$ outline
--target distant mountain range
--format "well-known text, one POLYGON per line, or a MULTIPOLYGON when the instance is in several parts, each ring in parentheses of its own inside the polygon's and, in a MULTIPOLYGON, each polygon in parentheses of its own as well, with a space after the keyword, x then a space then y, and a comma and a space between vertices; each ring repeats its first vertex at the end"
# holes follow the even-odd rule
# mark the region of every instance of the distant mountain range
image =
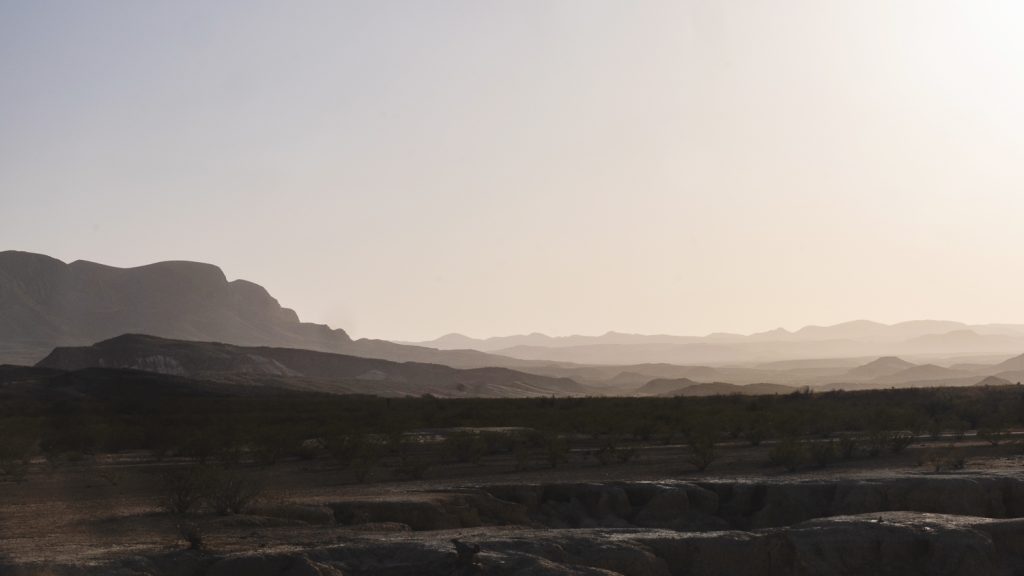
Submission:
POLYGON ((467 348, 526 360, 588 364, 625 365, 659 363, 682 364, 743 364, 821 358, 858 358, 892 355, 917 356, 1006 355, 1024 352, 1024 325, 1002 324, 971 325, 949 321, 912 321, 889 325, 863 320, 828 326, 808 326, 795 331, 780 329, 748 335, 717 333, 704 336, 639 335, 611 332, 598 336, 578 336, 552 337, 537 333, 526 335, 476 339, 452 333, 435 340, 414 344, 439 349, 467 348))
POLYGON ((582 381, 600 376, 595 373, 586 374, 587 367, 548 367, 546 374, 500 368, 456 369, 440 365, 408 362, 404 363, 304 350, 266 347, 242 347, 224 344, 173 340, 141 335, 124 335, 89 346, 58 348, 37 364, 36 368, 72 372, 91 368, 144 371, 206 382, 348 394, 368 394, 395 396, 431 394, 438 397, 521 397, 603 395, 672 396, 703 396, 721 394, 786 394, 808 387, 819 390, 984 385, 1000 385, 1024 380, 1024 371, 1015 368, 1024 361, 1024 355, 997 364, 955 368, 927 364, 917 365, 898 358, 880 358, 856 367, 836 366, 833 375, 800 382, 801 374, 785 369, 742 372, 737 369, 656 365, 631 367, 598 383, 581 384, 567 376, 574 373, 582 381))
POLYGON ((817 340, 860 340, 897 342, 925 335, 939 334, 968 329, 977 330, 982 334, 1009 334, 1024 337, 1024 325, 990 325, 972 326, 960 322, 923 320, 906 322, 890 325, 864 320, 857 320, 830 326, 807 326, 792 332, 783 328, 747 335, 731 333, 714 333, 704 336, 653 335, 631 334, 611 331, 599 336, 578 335, 555 337, 536 332, 531 334, 493 337, 481 339, 453 333, 429 341, 404 343, 444 349, 474 349, 488 351, 497 351, 515 347, 567 347, 615 344, 683 344, 700 342, 715 343, 746 342, 803 342, 817 340))
POLYGON ((300 321, 295 312, 282 306, 262 286, 242 280, 228 281, 221 269, 209 264, 175 261, 123 269, 84 261, 67 264, 44 255, 9 251, 0 253, 0 362, 74 370, 89 368, 133 369, 225 383, 388 395, 433 394, 440 396, 521 396, 590 394, 681 395, 783 393, 809 386, 818 390, 914 386, 955 386, 1020 382, 1024 377, 1024 325, 1007 324, 970 325, 951 321, 915 321, 889 325, 861 320, 830 326, 808 326, 795 331, 780 329, 748 335, 717 333, 704 336, 637 335, 612 332, 599 336, 550 337, 539 333, 478 340, 454 333, 430 342, 404 343, 350 338, 343 330, 300 321))
POLYGON ((643 396, 661 396, 665 397, 688 396, 736 395, 767 395, 788 394, 801 390, 798 387, 767 383, 760 383, 741 385, 722 382, 710 382, 706 383, 696 382, 686 378, 680 379, 662 379, 652 380, 636 391, 636 395, 643 396))
MULTIPOLYGON (((1024 354, 1008 359, 1002 356, 998 362, 954 363, 948 366, 929 363, 917 364, 898 357, 855 359, 846 358, 777 362, 753 365, 734 365, 712 366, 660 364, 641 364, 617 366, 590 366, 558 365, 536 366, 524 369, 533 373, 571 378, 578 382, 600 389, 609 394, 660 395, 667 391, 657 386, 677 388, 684 384, 726 384, 743 386, 769 384, 790 387, 791 391, 807 387, 820 390, 837 389, 867 389, 871 388, 974 385, 989 377, 1012 383, 1024 381, 1024 354)), ((756 388, 730 390, 719 385, 714 393, 753 393, 756 388)), ((690 393, 712 389, 706 387, 694 389, 690 393)), ((782 393, 785 389, 779 388, 767 393, 782 393)), ((991 386, 997 380, 989 380, 991 386)))

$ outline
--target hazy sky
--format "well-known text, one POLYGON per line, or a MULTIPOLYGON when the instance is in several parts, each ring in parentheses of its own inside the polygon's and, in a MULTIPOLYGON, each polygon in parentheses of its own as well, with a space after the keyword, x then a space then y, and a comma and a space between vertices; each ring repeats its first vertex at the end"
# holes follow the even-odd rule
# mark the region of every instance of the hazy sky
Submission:
POLYGON ((0 0, 0 247, 126 266, 173 258, 218 263, 230 277, 258 281, 305 320, 331 323, 358 336, 416 339, 457 331, 479 336, 540 330, 551 333, 752 331, 865 318, 886 321, 926 318, 1024 322, 1024 3, 1008 1, 555 1, 125 1, 60 2, 0 0))

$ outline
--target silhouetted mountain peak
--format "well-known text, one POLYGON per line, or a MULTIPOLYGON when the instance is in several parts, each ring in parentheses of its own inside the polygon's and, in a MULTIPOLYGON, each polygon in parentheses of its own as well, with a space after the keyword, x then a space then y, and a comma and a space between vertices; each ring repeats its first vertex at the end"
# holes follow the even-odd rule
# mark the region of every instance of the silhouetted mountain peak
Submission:
POLYGON ((124 269, 79 259, 67 264, 47 256, 23 252, 8 251, 0 254, 0 340, 12 348, 23 347, 25 355, 36 354, 39 358, 55 346, 87 344, 125 333, 143 333, 183 339, 208 340, 257 345, 281 345, 323 350, 336 350, 351 341, 344 331, 301 322, 293 310, 282 307, 262 286, 245 280, 228 281, 222 270, 215 265, 189 261, 167 261, 124 269))
POLYGON ((889 374, 880 376, 880 380, 897 383, 951 379, 966 376, 965 372, 948 368, 933 364, 925 364, 921 365, 914 365, 908 368, 889 374))
POLYGON ((847 375, 858 378, 873 378, 895 374, 915 366, 916 365, 894 356, 885 356, 872 361, 868 363, 854 368, 848 371, 847 375))
POLYGON ((1009 380, 995 376, 988 376, 983 379, 975 384, 977 386, 1004 386, 1012 384, 1009 380))
POLYGON ((750 335, 751 338, 756 337, 789 336, 793 334, 793 332, 781 327, 775 329, 762 332, 755 333, 750 335))
POLYGON ((914 364, 895 356, 884 356, 866 364, 861 367, 883 367, 890 368, 894 367, 903 369, 912 367, 914 364))
POLYGON ((444 351, 377 340, 351 340, 345 331, 320 324, 301 322, 294 310, 282 307, 261 285, 245 280, 228 281, 221 269, 215 265, 189 261, 166 261, 130 268, 122 268, 81 260, 68 264, 47 256, 24 252, 0 251, 0 363, 34 363, 58 346, 87 345, 127 333, 148 334, 171 339, 221 342, 246 346, 273 346, 349 354, 398 361, 429 362, 464 368, 522 365, 522 361, 465 349, 444 351))

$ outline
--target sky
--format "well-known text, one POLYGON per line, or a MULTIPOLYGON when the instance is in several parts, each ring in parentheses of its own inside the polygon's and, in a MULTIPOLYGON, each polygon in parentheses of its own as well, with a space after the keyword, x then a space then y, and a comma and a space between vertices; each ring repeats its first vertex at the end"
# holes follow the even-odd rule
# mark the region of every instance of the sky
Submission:
POLYGON ((0 0, 0 247, 129 267, 172 258, 216 263, 229 277, 256 281, 307 321, 327 323, 358 336, 417 341, 453 332, 484 336, 540 331, 552 334, 749 332, 865 318, 885 322, 927 318, 982 322, 1024 322, 1024 34, 1024 5, 1013 1, 773 0, 728 1, 482 0, 265 1, 0 0))

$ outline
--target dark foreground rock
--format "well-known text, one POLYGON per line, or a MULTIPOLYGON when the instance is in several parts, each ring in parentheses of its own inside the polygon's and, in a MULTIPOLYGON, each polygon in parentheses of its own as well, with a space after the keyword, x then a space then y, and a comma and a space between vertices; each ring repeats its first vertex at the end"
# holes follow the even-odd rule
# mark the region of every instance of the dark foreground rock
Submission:
POLYGON ((754 531, 684 532, 664 530, 614 529, 544 530, 516 528, 503 529, 447 530, 353 538, 337 545, 305 549, 274 549, 261 552, 224 555, 186 551, 151 557, 126 557, 90 566, 22 567, 0 565, 2 574, 16 576, 33 574, 155 576, 339 576, 343 575, 444 576, 463 574, 523 575, 560 574, 644 576, 707 575, 903 575, 958 576, 1016 574, 1024 568, 1024 522, 944 515, 890 512, 878 514, 834 517, 801 523, 792 527, 754 531), (454 537, 481 548, 474 565, 461 562, 451 541, 454 537))
POLYGON ((1009 476, 940 476, 936 475, 870 479, 816 480, 716 480, 696 483, 680 481, 579 483, 477 486, 369 500, 347 500, 327 504, 339 525, 391 522, 402 524, 415 531, 514 525, 560 529, 611 528, 653 528, 689 531, 755 530, 790 526, 813 519, 874 513, 903 511, 1001 519, 1024 517, 1024 480, 1009 476))
MULTIPOLYGON (((316 540, 271 541, 244 549, 213 548, 206 551, 125 552, 61 565, 17 565, 0 557, 0 574, 16 576, 42 574, 61 576, 123 575, 128 576, 343 576, 364 575, 407 576, 580 574, 636 576, 727 575, 930 575, 945 576, 1024 574, 1024 527, 1021 482, 1013 477, 930 476, 864 480, 765 482, 657 482, 484 486, 396 495, 386 498, 271 506, 253 510, 266 516, 236 517, 231 526, 266 527, 322 536, 316 540)), ((207 526, 222 529, 229 523, 212 521, 207 526)))

